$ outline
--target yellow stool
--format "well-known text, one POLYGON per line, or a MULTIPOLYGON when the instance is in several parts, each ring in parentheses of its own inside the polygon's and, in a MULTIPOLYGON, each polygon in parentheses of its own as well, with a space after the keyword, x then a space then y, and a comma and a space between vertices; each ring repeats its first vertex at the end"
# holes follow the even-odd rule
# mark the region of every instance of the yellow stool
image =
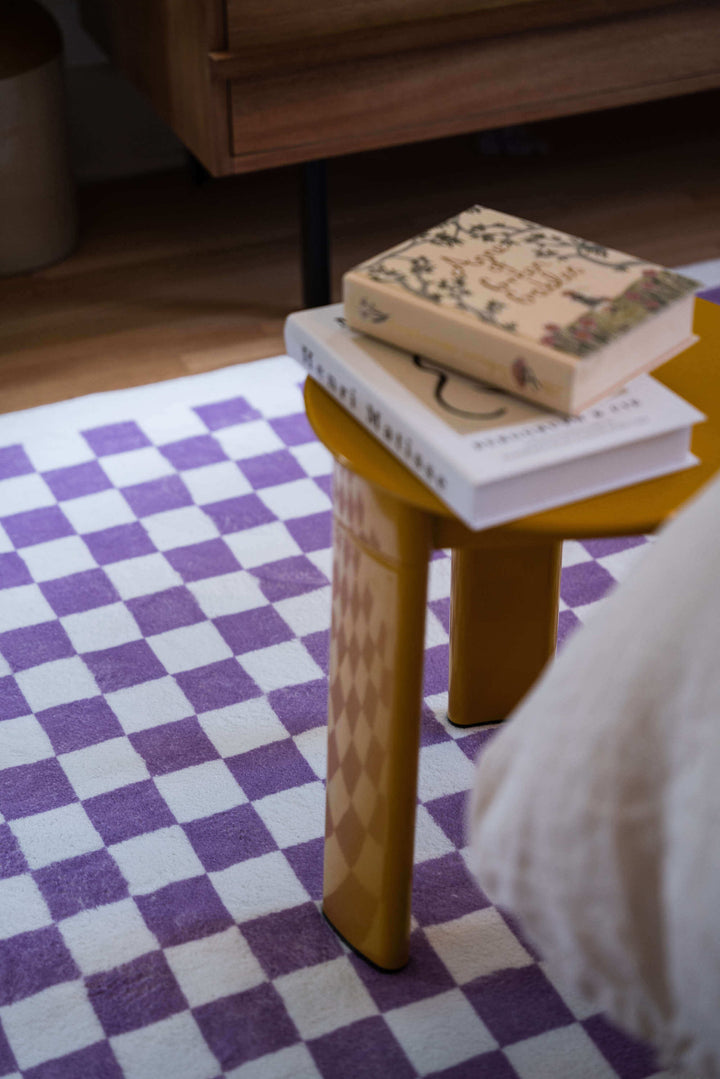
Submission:
POLYGON ((658 527, 719 468, 720 452, 720 307, 703 300, 696 302, 696 330, 703 340, 655 372, 666 384, 707 413, 708 422, 697 426, 692 447, 702 463, 697 467, 481 532, 470 531, 318 385, 308 380, 305 390, 306 411, 316 434, 335 457, 332 622, 330 655, 326 833, 324 873, 324 913, 352 948, 383 969, 398 969, 408 958, 427 576, 432 549, 452 549, 449 717, 456 725, 467 726, 503 720, 525 694, 555 650, 562 540, 649 533, 658 527))

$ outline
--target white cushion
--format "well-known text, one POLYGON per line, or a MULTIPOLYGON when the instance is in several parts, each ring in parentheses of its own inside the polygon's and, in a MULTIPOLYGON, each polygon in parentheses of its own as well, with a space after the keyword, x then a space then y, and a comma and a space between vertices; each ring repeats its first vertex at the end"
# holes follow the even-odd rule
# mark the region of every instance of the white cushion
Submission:
POLYGON ((657 1045, 666 1064, 680 1067, 695 1077, 720 1075, 720 482, 714 480, 662 533, 632 574, 576 634, 480 757, 469 819, 474 866, 481 886, 492 900, 514 912, 559 976, 630 1031, 657 1045))

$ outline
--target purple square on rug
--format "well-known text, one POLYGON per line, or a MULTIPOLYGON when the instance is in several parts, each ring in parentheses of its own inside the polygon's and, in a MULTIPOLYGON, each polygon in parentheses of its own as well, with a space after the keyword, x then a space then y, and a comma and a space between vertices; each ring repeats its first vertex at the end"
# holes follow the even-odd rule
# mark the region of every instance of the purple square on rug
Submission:
POLYGON ((115 969, 90 976, 86 980, 88 996, 107 1036, 112 1036, 135 1030, 187 1009, 187 1004, 164 955, 160 951, 148 953, 115 969))
POLYGON ((202 420, 211 431, 261 418, 261 414, 242 397, 236 397, 228 400, 195 407, 194 411, 202 420))
POLYGON ((169 475, 120 489, 122 494, 135 514, 139 518, 192 505, 193 500, 181 477, 176 475, 169 475))
POLYGON ((583 547, 591 554, 593 558, 598 558, 617 553, 636 547, 644 545, 647 542, 644 536, 637 536, 631 536, 611 537, 587 540, 582 541, 583 547))
POLYGON ((615 1071, 620 1079, 648 1079, 656 1074, 660 1067, 655 1053, 653 1049, 621 1031, 602 1015, 597 1015, 585 1020, 582 1024, 586 1032, 615 1071))
POLYGON ((270 420, 270 426, 286 445, 291 446, 299 445, 314 441, 315 436, 305 413, 301 412, 270 420))
POLYGON ((145 780, 87 799, 83 804, 85 811, 105 843, 111 845, 142 834, 175 824, 175 819, 152 780, 145 780))
MULTIPOLYGON (((2 1027, 0 1025, 0 1076, 8 1075, 11 1073, 19 1074, 15 1059, 2 1027)), ((26 1075, 30 1074, 26 1071, 26 1075)))
POLYGON ((574 632, 582 624, 573 610, 568 609, 559 612, 557 632, 556 648, 559 649, 574 632))
POLYGON ((228 659, 188 671, 177 673, 176 680, 197 714, 220 708, 256 697, 261 695, 260 689, 235 659, 228 659))
POLYGON ((538 965, 532 965, 516 969, 508 969, 477 979, 463 986, 466 995, 480 1017, 501 1046, 508 1045, 575 1022, 575 1018, 538 965))
POLYGON ((460 854, 455 852, 416 865, 413 888, 413 912, 418 923, 423 926, 452 920, 490 905, 471 876, 460 854))
POLYGON ((23 447, 19 444, 0 447, 0 480, 11 478, 16 476, 23 475, 33 472, 34 468, 23 447))
POLYGON ((75 655, 75 650, 65 630, 59 622, 51 621, 10 631, 0 634, 0 653, 6 660, 14 673, 55 660, 75 655))
POLYGON ((224 640, 236 655, 266 647, 292 639, 293 633, 277 612, 270 605, 233 614, 218 617, 214 623, 224 640))
POLYGON ((185 582, 200 580, 235 572, 240 568, 238 563, 228 546, 219 538, 176 548, 166 552, 166 558, 185 582))
POLYGON ((356 956, 351 957, 352 964, 382 1013, 447 991, 455 988, 455 982, 421 930, 416 930, 410 937, 410 957, 407 965, 391 977, 356 956))
POLYGON ((432 611, 438 619, 447 633, 449 633, 450 627, 450 600, 448 596, 437 600, 430 601, 429 606, 432 611))
POLYGON ((448 733, 436 716, 426 704, 423 704, 421 711, 421 746, 437 744, 444 742, 451 741, 452 737, 448 733))
POLYGON ((449 682, 449 649, 447 644, 441 644, 426 649, 423 676, 423 691, 426 696, 438 694, 447 690, 449 682))
POLYGON ((270 743, 234 757, 227 759, 226 763, 249 799, 253 800, 310 782, 317 781, 317 777, 291 738, 270 743))
POLYGON ((43 473, 43 478, 50 488, 57 501, 68 500, 99 492, 111 488, 112 484, 97 460, 91 460, 76 465, 56 469, 43 473))
POLYGON ((32 577, 24 561, 16 552, 2 552, 0 556, 0 589, 10 588, 32 583, 32 577))
POLYGON ((288 1014, 277 990, 269 984, 262 984, 252 989, 216 1000, 193 1010, 194 1016, 208 1044, 225 1071, 234 1068, 247 1061, 263 1056, 300 1041, 298 1033, 288 1014))
POLYGON ((313 477, 316 485, 320 488, 327 497, 332 500, 333 473, 313 477))
POLYGON ((254 457, 246 458, 238 462, 239 467, 254 489, 261 489, 299 479, 304 479, 306 474, 294 456, 287 450, 279 450, 254 457))
POLYGON ((323 874, 324 840, 321 836, 317 838, 285 849, 284 854, 296 875, 313 901, 318 903, 323 897, 323 874))
POLYGON ((425 803, 425 807, 433 818, 457 849, 461 849, 467 845, 467 837, 465 833, 465 827, 467 803, 467 792, 462 791, 441 797, 425 803))
POLYGON ((256 811, 249 802, 226 811, 186 823, 183 827, 206 872, 218 871, 245 860, 257 857, 278 848, 275 841, 256 811))
POLYGON ((128 894, 128 887, 116 864, 106 848, 54 863, 34 872, 33 876, 41 891, 55 920, 69 917, 83 910, 88 910, 124 899, 128 894))
POLYGON ((11 676, 0 678, 0 721, 30 714, 31 710, 19 688, 15 679, 11 676))
POLYGON ((124 730, 104 698, 98 697, 83 699, 50 708, 37 713, 36 717, 50 739, 56 753, 66 753, 75 751, 111 738, 124 736, 124 730))
POLYGON ((0 785, 0 811, 8 820, 26 816, 67 805, 78 800, 74 790, 63 770, 56 758, 48 758, 36 762, 18 765, 3 769, 0 785))
MULTIPOLYGON (((0 879, 8 878, 26 872, 28 868, 27 863, 16 838, 7 824, 3 822, 0 826, 0 879)), ((0 774, 0 783, 2 779, 0 774)))
POLYGON ((150 636, 197 623, 206 619, 195 597, 185 587, 179 586, 128 600, 126 605, 131 612, 144 636, 150 636))
POLYGON ((326 510, 308 516, 295 518, 286 522, 286 527, 302 551, 306 552, 329 548, 332 542, 332 511, 326 510))
POLYGON ((294 736, 312 728, 324 726, 327 720, 328 704, 328 687, 325 678, 283 688, 268 693, 268 699, 273 709, 290 734, 294 736))
POLYGON ((271 980, 295 970, 333 959, 343 954, 343 949, 337 937, 314 903, 310 902, 243 923, 241 931, 266 974, 271 980))
POLYGON ((356 1022, 309 1042, 308 1046, 323 1079, 336 1079, 340 1076, 362 1076, 373 1077, 390 1076, 394 1079, 413 1079, 417 1074, 381 1016, 374 1016, 356 1022))
POLYGON ((120 597, 111 581, 102 569, 96 568, 43 582, 38 586, 55 613, 60 617, 93 609, 121 601, 120 597))
POLYGON ((196 468, 224 461, 228 459, 217 440, 210 435, 199 435, 163 445, 159 447, 160 451, 178 471, 196 468))
POLYGON ((500 730, 499 726, 495 725, 484 725, 470 731, 471 732, 463 736, 457 740, 457 745, 473 763, 475 762, 478 756, 500 730))
POLYGON ((77 978, 80 973, 57 927, 51 926, 20 934, 5 940, 0 940, 0 1006, 9 1005, 62 982, 77 978))
POLYGON ((592 561, 567 567, 562 571, 561 577, 560 596, 569 607, 580 606, 594 602, 604 597, 615 583, 615 580, 609 572, 596 562, 592 561))
POLYGON ((305 647, 311 656, 325 674, 327 675, 329 670, 329 657, 330 635, 329 630, 319 630, 302 638, 302 642, 305 647))
POLYGON ((102 1040, 88 1047, 58 1058, 46 1062, 23 1072, 24 1079, 123 1079, 123 1073, 113 1054, 108 1042, 102 1040))
POLYGON ((263 593, 270 602, 274 602, 306 593, 326 586, 329 582, 323 573, 303 554, 264 564, 253 570, 263 593))
POLYGON ((82 538, 98 564, 103 565, 155 553, 155 548, 143 526, 138 521, 106 528, 89 534, 84 534, 82 538))
POLYGON ((145 640, 138 640, 94 652, 86 653, 82 657, 92 673, 102 692, 107 693, 139 684, 165 676, 165 670, 145 640))
POLYGON ((95 454, 101 456, 121 453, 150 446, 151 442, 135 421, 126 421, 87 430, 81 432, 95 454))
POLYGON ((13 544, 17 548, 30 546, 73 535, 74 530, 60 508, 56 506, 50 506, 18 513, 0 520, 13 544))
POLYGON ((543 958, 535 946, 529 940, 525 932, 515 916, 511 914, 505 909, 501 907, 496 907, 504 921, 522 946, 536 962, 541 963, 543 958))
POLYGON ((184 719, 152 727, 130 735, 130 741, 145 762, 151 775, 162 775, 219 758, 219 754, 195 717, 184 719))
POLYGON ((172 883, 151 894, 137 896, 135 900, 148 927, 155 935, 163 948, 170 947, 220 932, 234 924, 234 920, 221 901, 209 879, 205 875, 172 883))
POLYGON ((270 523, 275 519, 272 513, 257 495, 251 493, 223 500, 202 506, 203 511, 210 517, 218 530, 223 535, 251 528, 270 523))

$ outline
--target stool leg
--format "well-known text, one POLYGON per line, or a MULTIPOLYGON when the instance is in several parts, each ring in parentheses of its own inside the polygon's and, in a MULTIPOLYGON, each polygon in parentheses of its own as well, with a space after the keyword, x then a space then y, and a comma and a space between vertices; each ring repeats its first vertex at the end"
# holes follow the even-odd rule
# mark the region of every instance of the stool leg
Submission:
POLYGON ((430 547, 430 526, 426 515, 374 490, 368 483, 338 465, 335 472, 333 596, 330 665, 327 795, 323 909, 327 919, 353 948, 382 969, 398 969, 408 958, 427 576, 430 547))
POLYGON ((555 650, 562 547, 562 541, 546 540, 523 544, 481 548, 467 548, 453 551, 451 595, 449 720, 459 726, 468 726, 505 719, 532 685, 555 650))

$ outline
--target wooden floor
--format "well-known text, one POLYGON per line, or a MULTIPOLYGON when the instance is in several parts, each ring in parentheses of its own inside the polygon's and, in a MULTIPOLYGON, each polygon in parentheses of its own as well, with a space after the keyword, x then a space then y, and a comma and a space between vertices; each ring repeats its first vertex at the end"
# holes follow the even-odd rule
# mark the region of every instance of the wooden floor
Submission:
MULTIPOLYGON (((291 168, 200 184, 188 171, 99 184, 79 191, 81 230, 77 251, 60 264, 32 274, 0 280, 0 411, 10 411, 91 392, 152 382, 283 352, 282 327, 285 314, 301 305, 297 210, 298 169, 291 168)), ((714 92, 663 103, 536 125, 517 131, 473 136, 336 159, 329 166, 334 292, 339 299, 340 274, 351 265, 478 201, 671 266, 720 257, 720 151, 716 124, 720 95, 714 92)))

